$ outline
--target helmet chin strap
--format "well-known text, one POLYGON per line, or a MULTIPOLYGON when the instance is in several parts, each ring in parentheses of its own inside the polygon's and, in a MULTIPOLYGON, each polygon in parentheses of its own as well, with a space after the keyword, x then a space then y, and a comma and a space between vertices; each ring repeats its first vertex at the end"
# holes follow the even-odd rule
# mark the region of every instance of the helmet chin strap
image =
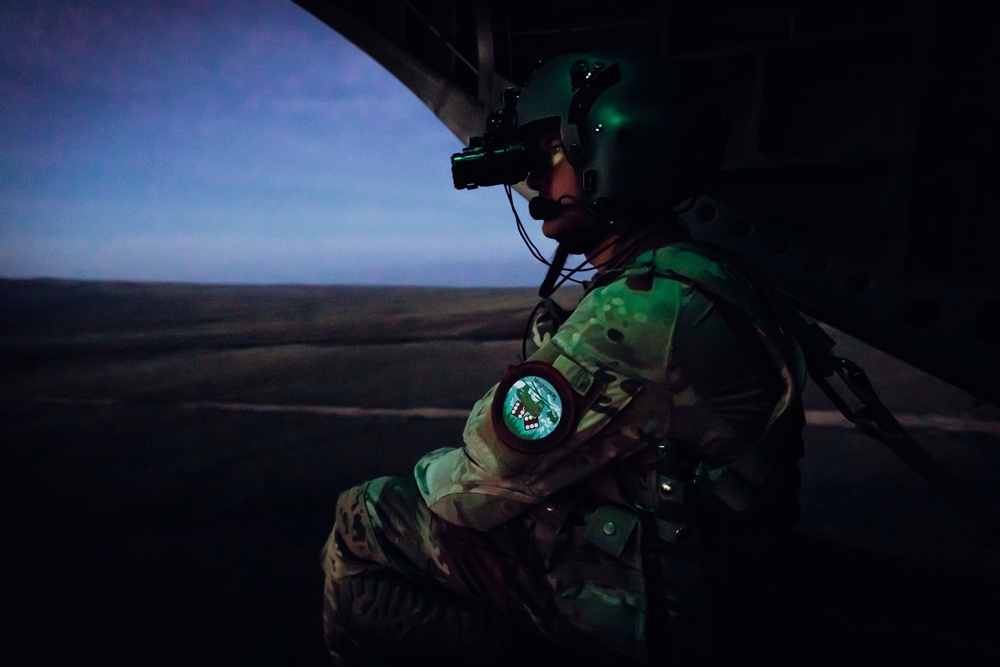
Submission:
POLYGON ((548 270, 539 290, 539 296, 544 299, 550 297, 557 287, 556 281, 560 278, 570 251, 561 242, 557 247, 550 262, 548 270))
MULTIPOLYGON (((583 265, 570 270, 569 274, 563 275, 565 265, 569 255, 584 252, 573 242, 564 241, 559 243, 552 257, 547 263, 549 268, 539 290, 539 296, 544 299, 550 297, 561 284, 573 274, 579 271, 583 265)), ((538 220, 548 220, 558 217, 563 214, 566 206, 585 206, 579 199, 570 195, 564 195, 557 200, 536 196, 529 201, 529 212, 532 218, 538 220)), ((609 226, 615 221, 608 221, 609 226)))
MULTIPOLYGON (((560 242, 557 247, 549 264, 549 268, 539 291, 540 297, 544 299, 550 296, 568 279, 574 274, 580 271, 589 262, 586 261, 564 273, 565 265, 569 255, 578 253, 566 242, 560 242)), ((616 241, 612 240, 597 248, 599 252, 611 247, 616 241)), ((592 269, 598 270, 608 262, 592 266, 592 269)))

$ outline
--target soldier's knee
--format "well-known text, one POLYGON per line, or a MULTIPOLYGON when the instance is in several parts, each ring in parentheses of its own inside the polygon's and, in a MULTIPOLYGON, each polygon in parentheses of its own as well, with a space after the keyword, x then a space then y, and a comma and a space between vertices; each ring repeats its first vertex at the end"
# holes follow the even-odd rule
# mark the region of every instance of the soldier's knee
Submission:
POLYGON ((516 625, 504 614, 470 599, 453 594, 426 581, 411 580, 395 572, 382 571, 353 577, 327 587, 324 603, 324 632, 328 648, 336 664, 351 664, 346 658, 364 653, 392 659, 390 664, 441 658, 460 664, 471 663, 487 666, 510 664, 525 649, 527 640, 537 640, 533 632, 516 625))
POLYGON ((364 485, 364 496, 369 508, 413 507, 416 503, 423 502, 413 477, 393 476, 385 476, 371 480, 364 485))
POLYGON ((336 504, 334 524, 321 552, 321 561, 327 580, 337 580, 386 565, 386 558, 380 547, 377 532, 381 523, 373 514, 373 498, 379 497, 393 478, 385 477, 361 483, 340 493, 336 504))

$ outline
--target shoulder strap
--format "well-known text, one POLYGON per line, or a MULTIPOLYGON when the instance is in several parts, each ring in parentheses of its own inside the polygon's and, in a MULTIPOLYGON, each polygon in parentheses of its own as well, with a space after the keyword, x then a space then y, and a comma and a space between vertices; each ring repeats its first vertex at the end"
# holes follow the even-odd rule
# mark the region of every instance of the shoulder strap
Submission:
POLYGON ((1000 516, 988 505, 972 493, 907 433, 880 399, 864 371, 852 361, 833 354, 834 340, 814 322, 808 322, 802 315, 782 294, 771 292, 771 298, 781 316, 802 347, 810 377, 822 390, 843 415, 864 433, 884 443, 904 462, 976 524, 996 539, 1000 539, 1000 516), (837 377, 851 394, 855 407, 834 388, 829 380, 837 377))
MULTIPOLYGON (((720 260, 739 269, 767 305, 783 331, 795 342, 794 348, 801 356, 802 366, 810 379, 821 389, 844 416, 866 434, 886 444, 893 452, 969 518, 995 539, 1000 539, 1000 515, 966 488, 907 433, 879 398, 864 371, 854 362, 834 354, 835 341, 815 322, 808 321, 781 291, 763 288, 749 269, 726 255, 721 255, 720 260), (829 380, 837 377, 852 395, 850 400, 836 391, 829 380)), ((742 457, 727 466, 696 471, 696 482, 734 510, 746 509, 757 501, 755 488, 767 477, 776 460, 776 449, 784 438, 775 436, 777 419, 784 411, 776 411, 767 429, 742 457)), ((657 267, 658 274, 688 283, 710 296, 737 306, 736 311, 750 315, 725 294, 725 283, 690 270, 693 266, 682 254, 670 257, 670 266, 676 266, 677 270, 657 267)), ((699 248, 687 251, 715 258, 715 253, 699 248)), ((683 244, 663 249, 668 251, 672 248, 683 251, 683 244)))
POLYGON ((700 250, 680 244, 660 249, 651 267, 653 275, 679 281, 691 286, 728 311, 737 313, 753 332, 771 355, 784 384, 783 395, 776 405, 763 433, 740 457, 727 465, 711 467, 703 463, 695 470, 695 484, 736 512, 755 506, 761 499, 758 490, 780 461, 787 459, 789 447, 795 446, 797 454, 801 455, 801 441, 797 436, 792 443, 792 435, 800 432, 804 423, 801 411, 788 409, 799 404, 798 399, 805 382, 806 366, 798 342, 783 325, 783 320, 772 308, 766 292, 752 282, 744 270, 739 274, 747 279, 742 287, 732 285, 735 276, 725 273, 726 263, 700 250), (759 295, 763 310, 745 302, 747 290, 759 295), (775 345, 775 338, 781 339, 780 347, 775 345))

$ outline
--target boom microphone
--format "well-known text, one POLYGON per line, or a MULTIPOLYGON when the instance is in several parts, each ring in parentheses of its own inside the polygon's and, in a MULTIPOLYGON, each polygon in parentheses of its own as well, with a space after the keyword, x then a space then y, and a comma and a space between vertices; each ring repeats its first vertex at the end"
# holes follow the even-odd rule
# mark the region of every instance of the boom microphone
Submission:
POLYGON ((536 220, 549 220, 560 216, 563 211, 563 204, 559 201, 537 196, 529 201, 529 213, 532 218, 536 220))

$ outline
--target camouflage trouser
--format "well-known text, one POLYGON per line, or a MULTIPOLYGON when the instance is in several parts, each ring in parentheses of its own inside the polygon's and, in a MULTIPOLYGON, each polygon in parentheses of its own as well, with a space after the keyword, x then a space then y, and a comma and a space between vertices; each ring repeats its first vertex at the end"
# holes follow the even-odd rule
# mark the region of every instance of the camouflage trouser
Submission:
POLYGON ((453 525, 430 513, 411 477, 382 477, 344 491, 337 500, 335 525, 324 547, 322 564, 328 583, 366 572, 390 569, 416 580, 429 579, 452 591, 503 611, 518 613, 525 609, 544 610, 546 593, 540 556, 536 554, 524 527, 515 522, 488 532, 482 532, 453 525))
POLYGON ((545 577, 545 569, 529 535, 528 523, 514 521, 487 532, 456 526, 430 513, 411 477, 382 477, 344 491, 338 499, 334 527, 323 549, 322 564, 325 574, 325 605, 324 622, 328 643, 337 623, 327 617, 336 606, 334 589, 353 577, 361 578, 387 572, 400 573, 408 580, 431 590, 446 590, 461 599, 469 599, 507 616, 521 626, 533 628, 549 639, 576 647, 585 639, 553 613, 555 603, 545 577))

